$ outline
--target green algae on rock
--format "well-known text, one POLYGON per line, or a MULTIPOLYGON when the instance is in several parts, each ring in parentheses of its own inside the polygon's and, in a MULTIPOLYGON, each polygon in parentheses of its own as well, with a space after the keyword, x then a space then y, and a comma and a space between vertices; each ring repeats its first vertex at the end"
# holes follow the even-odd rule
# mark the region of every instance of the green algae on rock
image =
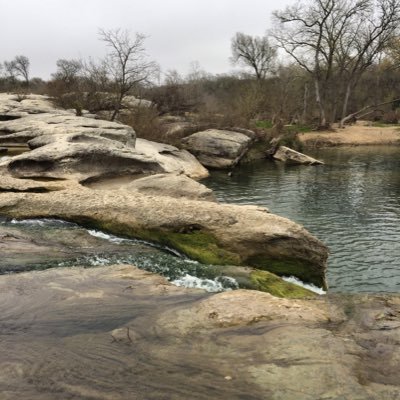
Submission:
POLYGON ((66 190, 41 194, 31 193, 0 193, 0 214, 15 218, 50 217, 62 219, 83 225, 95 227, 114 234, 151 241, 172 247, 192 258, 206 264, 251 266, 260 269, 268 270, 279 275, 292 275, 305 282, 309 282, 325 288, 325 272, 328 253, 326 246, 299 225, 287 219, 269 213, 266 209, 255 206, 241 206, 160 196, 151 196, 124 190, 111 190, 95 191, 78 185, 72 186, 66 190))

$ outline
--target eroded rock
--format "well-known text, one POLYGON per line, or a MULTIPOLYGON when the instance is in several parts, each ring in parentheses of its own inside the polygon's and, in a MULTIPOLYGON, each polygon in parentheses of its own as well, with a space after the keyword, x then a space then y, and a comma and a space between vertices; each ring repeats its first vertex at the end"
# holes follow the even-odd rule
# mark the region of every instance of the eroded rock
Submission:
POLYGON ((252 138, 245 134, 240 132, 224 130, 209 129, 208 130, 195 133, 181 140, 184 147, 197 157, 197 158, 204 166, 212 168, 229 168, 235 166, 240 160, 246 152, 251 144, 252 138))
POLYGON ((35 217, 54 217, 93 226, 102 230, 130 237, 135 237, 168 245, 186 254, 190 257, 208 264, 227 265, 247 265, 266 270, 280 275, 295 276, 305 282, 309 282, 325 287, 325 271, 328 252, 325 246, 302 227, 287 219, 271 214, 264 208, 255 206, 241 206, 160 196, 148 196, 140 193, 123 190, 113 191, 95 191, 81 187, 82 188, 49 193, 44 195, 36 194, 12 193, 0 194, 0 213, 16 218, 35 217))
POLYGON ((399 345, 400 297, 391 295, 325 297, 310 301, 278 299, 266 294, 242 290, 211 295, 202 291, 174 287, 158 276, 126 265, 87 269, 78 268, 58 269, 0 277, 0 312, 3 318, 0 336, 0 391, 6 399, 22 398, 52 400, 56 392, 59 399, 77 398, 157 400, 166 396, 178 400, 230 399, 313 400, 317 399, 394 400, 400 396, 399 345))
POLYGON ((157 174, 135 180, 125 187, 129 190, 136 190, 143 194, 165 196, 177 198, 181 198, 201 200, 212 201, 216 201, 215 197, 213 194, 212 190, 190 178, 184 175, 166 174, 157 174))

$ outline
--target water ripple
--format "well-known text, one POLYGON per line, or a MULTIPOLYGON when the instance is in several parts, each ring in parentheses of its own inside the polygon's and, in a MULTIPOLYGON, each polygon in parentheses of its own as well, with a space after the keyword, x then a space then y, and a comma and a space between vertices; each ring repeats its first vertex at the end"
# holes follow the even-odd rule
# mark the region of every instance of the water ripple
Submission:
POLYGON ((376 147, 326 149, 318 151, 312 155, 325 161, 325 165, 316 167, 290 166, 278 163, 262 162, 244 166, 234 172, 233 177, 228 177, 224 172, 215 172, 205 183, 216 192, 218 199, 225 202, 244 204, 255 204, 267 207, 273 212, 298 222, 327 244, 330 249, 328 272, 328 281, 332 291, 370 292, 399 292, 400 288, 400 147, 376 147))

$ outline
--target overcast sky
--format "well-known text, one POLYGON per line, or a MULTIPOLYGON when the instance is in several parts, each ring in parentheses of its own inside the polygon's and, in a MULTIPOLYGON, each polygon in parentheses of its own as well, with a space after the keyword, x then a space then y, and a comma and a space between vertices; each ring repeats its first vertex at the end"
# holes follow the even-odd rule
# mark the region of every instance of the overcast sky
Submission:
POLYGON ((193 61, 198 61, 201 67, 209 73, 226 73, 234 69, 229 63, 230 49, 230 39, 238 31, 253 35, 263 35, 271 25, 271 14, 273 10, 282 9, 289 4, 293 4, 294 0, 132 0, 0 0, 2 18, 0 25, 0 61, 10 60, 16 55, 26 55, 31 61, 31 76, 37 76, 47 79, 56 68, 55 63, 58 58, 73 58, 100 57, 105 54, 104 43, 99 41, 97 33, 99 28, 110 29, 121 28, 147 35, 146 46, 149 56, 160 64, 162 70, 175 69, 182 73, 187 73, 193 61))

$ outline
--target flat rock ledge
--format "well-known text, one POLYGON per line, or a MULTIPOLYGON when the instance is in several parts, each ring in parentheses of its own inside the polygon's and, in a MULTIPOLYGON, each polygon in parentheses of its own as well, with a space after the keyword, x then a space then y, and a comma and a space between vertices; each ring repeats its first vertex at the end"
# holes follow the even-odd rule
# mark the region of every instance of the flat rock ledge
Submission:
POLYGON ((130 398, 138 400, 158 400, 164 398, 180 400, 230 399, 235 400, 313 400, 317 399, 392 400, 400 398, 400 372, 398 367, 400 358, 400 297, 391 295, 329 296, 313 300, 297 300, 279 299, 265 293, 241 290, 211 295, 200 290, 179 288, 171 285, 162 277, 126 265, 86 269, 80 268, 59 269, 0 276, 0 312, 2 316, 2 328, 0 332, 0 391, 4 400, 21 399, 41 400, 66 399, 124 400, 130 398))
POLYGON ((52 191, 46 193, 0 192, 0 215, 16 218, 52 217, 74 222, 123 236, 139 238, 163 244, 176 249, 194 259, 208 264, 249 266, 286 276, 295 276, 304 281, 326 288, 325 274, 328 252, 325 246, 302 227, 287 219, 269 213, 266 209, 261 207, 232 205, 164 196, 143 194, 137 191, 121 190, 95 190, 72 184, 66 190, 52 191))

